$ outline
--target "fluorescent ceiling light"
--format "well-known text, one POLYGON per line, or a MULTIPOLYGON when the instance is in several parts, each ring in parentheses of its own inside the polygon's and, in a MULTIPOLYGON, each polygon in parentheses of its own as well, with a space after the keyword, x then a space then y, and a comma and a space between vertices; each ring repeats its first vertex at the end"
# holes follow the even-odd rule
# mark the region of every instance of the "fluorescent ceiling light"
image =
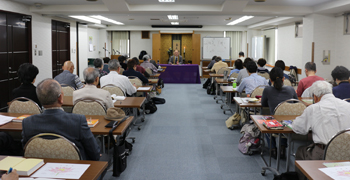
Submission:
POLYGON ((159 0, 159 2, 175 2, 175 0, 159 0))
POLYGON ((100 20, 85 16, 68 16, 76 19, 78 19, 90 22, 97 24, 101 24, 101 21, 100 20))
POLYGON ((178 15, 167 15, 169 20, 178 20, 178 15))
POLYGON ((172 25, 179 25, 179 22, 171 22, 172 25))
POLYGON ((93 18, 105 21, 119 25, 125 25, 123 23, 110 19, 100 15, 93 15, 95 16, 90 16, 93 18))
POLYGON ((255 16, 244 16, 231 22, 226 25, 234 25, 240 23, 249 19, 253 18, 255 16))

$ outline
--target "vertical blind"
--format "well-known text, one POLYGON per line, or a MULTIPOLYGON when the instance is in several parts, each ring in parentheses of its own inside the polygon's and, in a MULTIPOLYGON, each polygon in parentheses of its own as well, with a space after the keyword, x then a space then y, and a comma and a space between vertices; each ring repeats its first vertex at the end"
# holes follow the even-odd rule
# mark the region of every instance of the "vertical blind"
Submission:
POLYGON ((128 54, 129 52, 129 44, 128 46, 129 40, 129 35, 128 31, 115 31, 113 32, 112 33, 112 49, 113 49, 120 52, 122 54, 128 54))
POLYGON ((242 51, 242 32, 240 31, 226 31, 226 37, 230 37, 231 39, 231 59, 237 59, 238 57, 239 52, 242 51))

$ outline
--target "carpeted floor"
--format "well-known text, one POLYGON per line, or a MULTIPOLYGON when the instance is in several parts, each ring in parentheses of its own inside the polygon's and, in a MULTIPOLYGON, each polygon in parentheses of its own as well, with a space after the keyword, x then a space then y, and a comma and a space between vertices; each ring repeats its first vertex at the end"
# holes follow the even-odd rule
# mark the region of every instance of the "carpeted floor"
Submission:
MULTIPOLYGON (((261 168, 263 164, 259 154, 255 154, 251 156, 244 155, 238 151, 238 142, 240 138, 240 129, 230 130, 226 128, 225 121, 230 114, 227 115, 223 114, 219 104, 216 104, 212 95, 207 95, 201 84, 166 84, 159 97, 166 98, 166 103, 162 105, 157 105, 158 109, 156 113, 147 116, 140 132, 135 127, 129 135, 136 137, 132 154, 128 157, 127 168, 118 178, 112 176, 112 172, 108 171, 104 179, 111 179, 134 180, 142 179, 191 180, 219 180, 224 179, 237 180, 243 180, 273 179, 273 174, 267 170, 266 176, 261 176, 261 168)), ((284 169, 286 161, 282 161, 281 168, 284 169)), ((293 164, 290 169, 294 170, 293 164)))

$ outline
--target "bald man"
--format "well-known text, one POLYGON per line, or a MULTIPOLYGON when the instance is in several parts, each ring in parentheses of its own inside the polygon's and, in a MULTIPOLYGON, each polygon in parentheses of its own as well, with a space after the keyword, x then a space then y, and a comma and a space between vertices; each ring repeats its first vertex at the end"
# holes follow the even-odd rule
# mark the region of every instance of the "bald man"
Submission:
POLYGON ((70 61, 66 61, 64 64, 63 68, 62 66, 63 72, 56 76, 54 79, 62 85, 68 85, 74 88, 75 89, 80 89, 84 87, 84 85, 81 81, 77 75, 73 74, 74 68, 74 64, 70 61))
POLYGON ((63 136, 72 142, 77 146, 80 151, 83 160, 91 160, 98 161, 100 157, 100 149, 89 127, 88 127, 86 118, 84 115, 69 113, 65 112, 62 108, 64 95, 61 87, 59 83, 52 79, 46 79, 41 82, 37 85, 36 91, 39 100, 44 108, 44 112, 40 114, 33 115, 23 120, 22 125, 22 139, 23 147, 27 143, 29 139, 41 133, 53 133, 58 134, 63 136))
POLYGON ((178 54, 180 53, 178 52, 180 51, 176 50, 174 51, 174 55, 169 58, 169 64, 182 64, 183 62, 182 56, 178 54))
POLYGON ((84 99, 92 99, 97 101, 101 103, 106 109, 110 108, 115 106, 114 105, 110 94, 108 91, 95 87, 98 85, 99 81, 99 72, 96 68, 89 67, 84 70, 83 74, 86 84, 84 88, 77 90, 73 92, 73 104, 76 104, 79 100, 84 99))

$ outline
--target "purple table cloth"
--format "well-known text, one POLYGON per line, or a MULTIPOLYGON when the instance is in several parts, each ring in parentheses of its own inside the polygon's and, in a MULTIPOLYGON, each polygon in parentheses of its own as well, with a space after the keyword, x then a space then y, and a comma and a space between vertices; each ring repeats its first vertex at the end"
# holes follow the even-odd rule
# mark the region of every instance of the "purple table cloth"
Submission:
POLYGON ((160 78, 165 82, 163 83, 200 83, 200 81, 199 66, 196 64, 190 64, 176 65, 164 64, 160 64, 160 66, 165 67, 167 67, 164 72, 163 71, 159 77, 160 78))

